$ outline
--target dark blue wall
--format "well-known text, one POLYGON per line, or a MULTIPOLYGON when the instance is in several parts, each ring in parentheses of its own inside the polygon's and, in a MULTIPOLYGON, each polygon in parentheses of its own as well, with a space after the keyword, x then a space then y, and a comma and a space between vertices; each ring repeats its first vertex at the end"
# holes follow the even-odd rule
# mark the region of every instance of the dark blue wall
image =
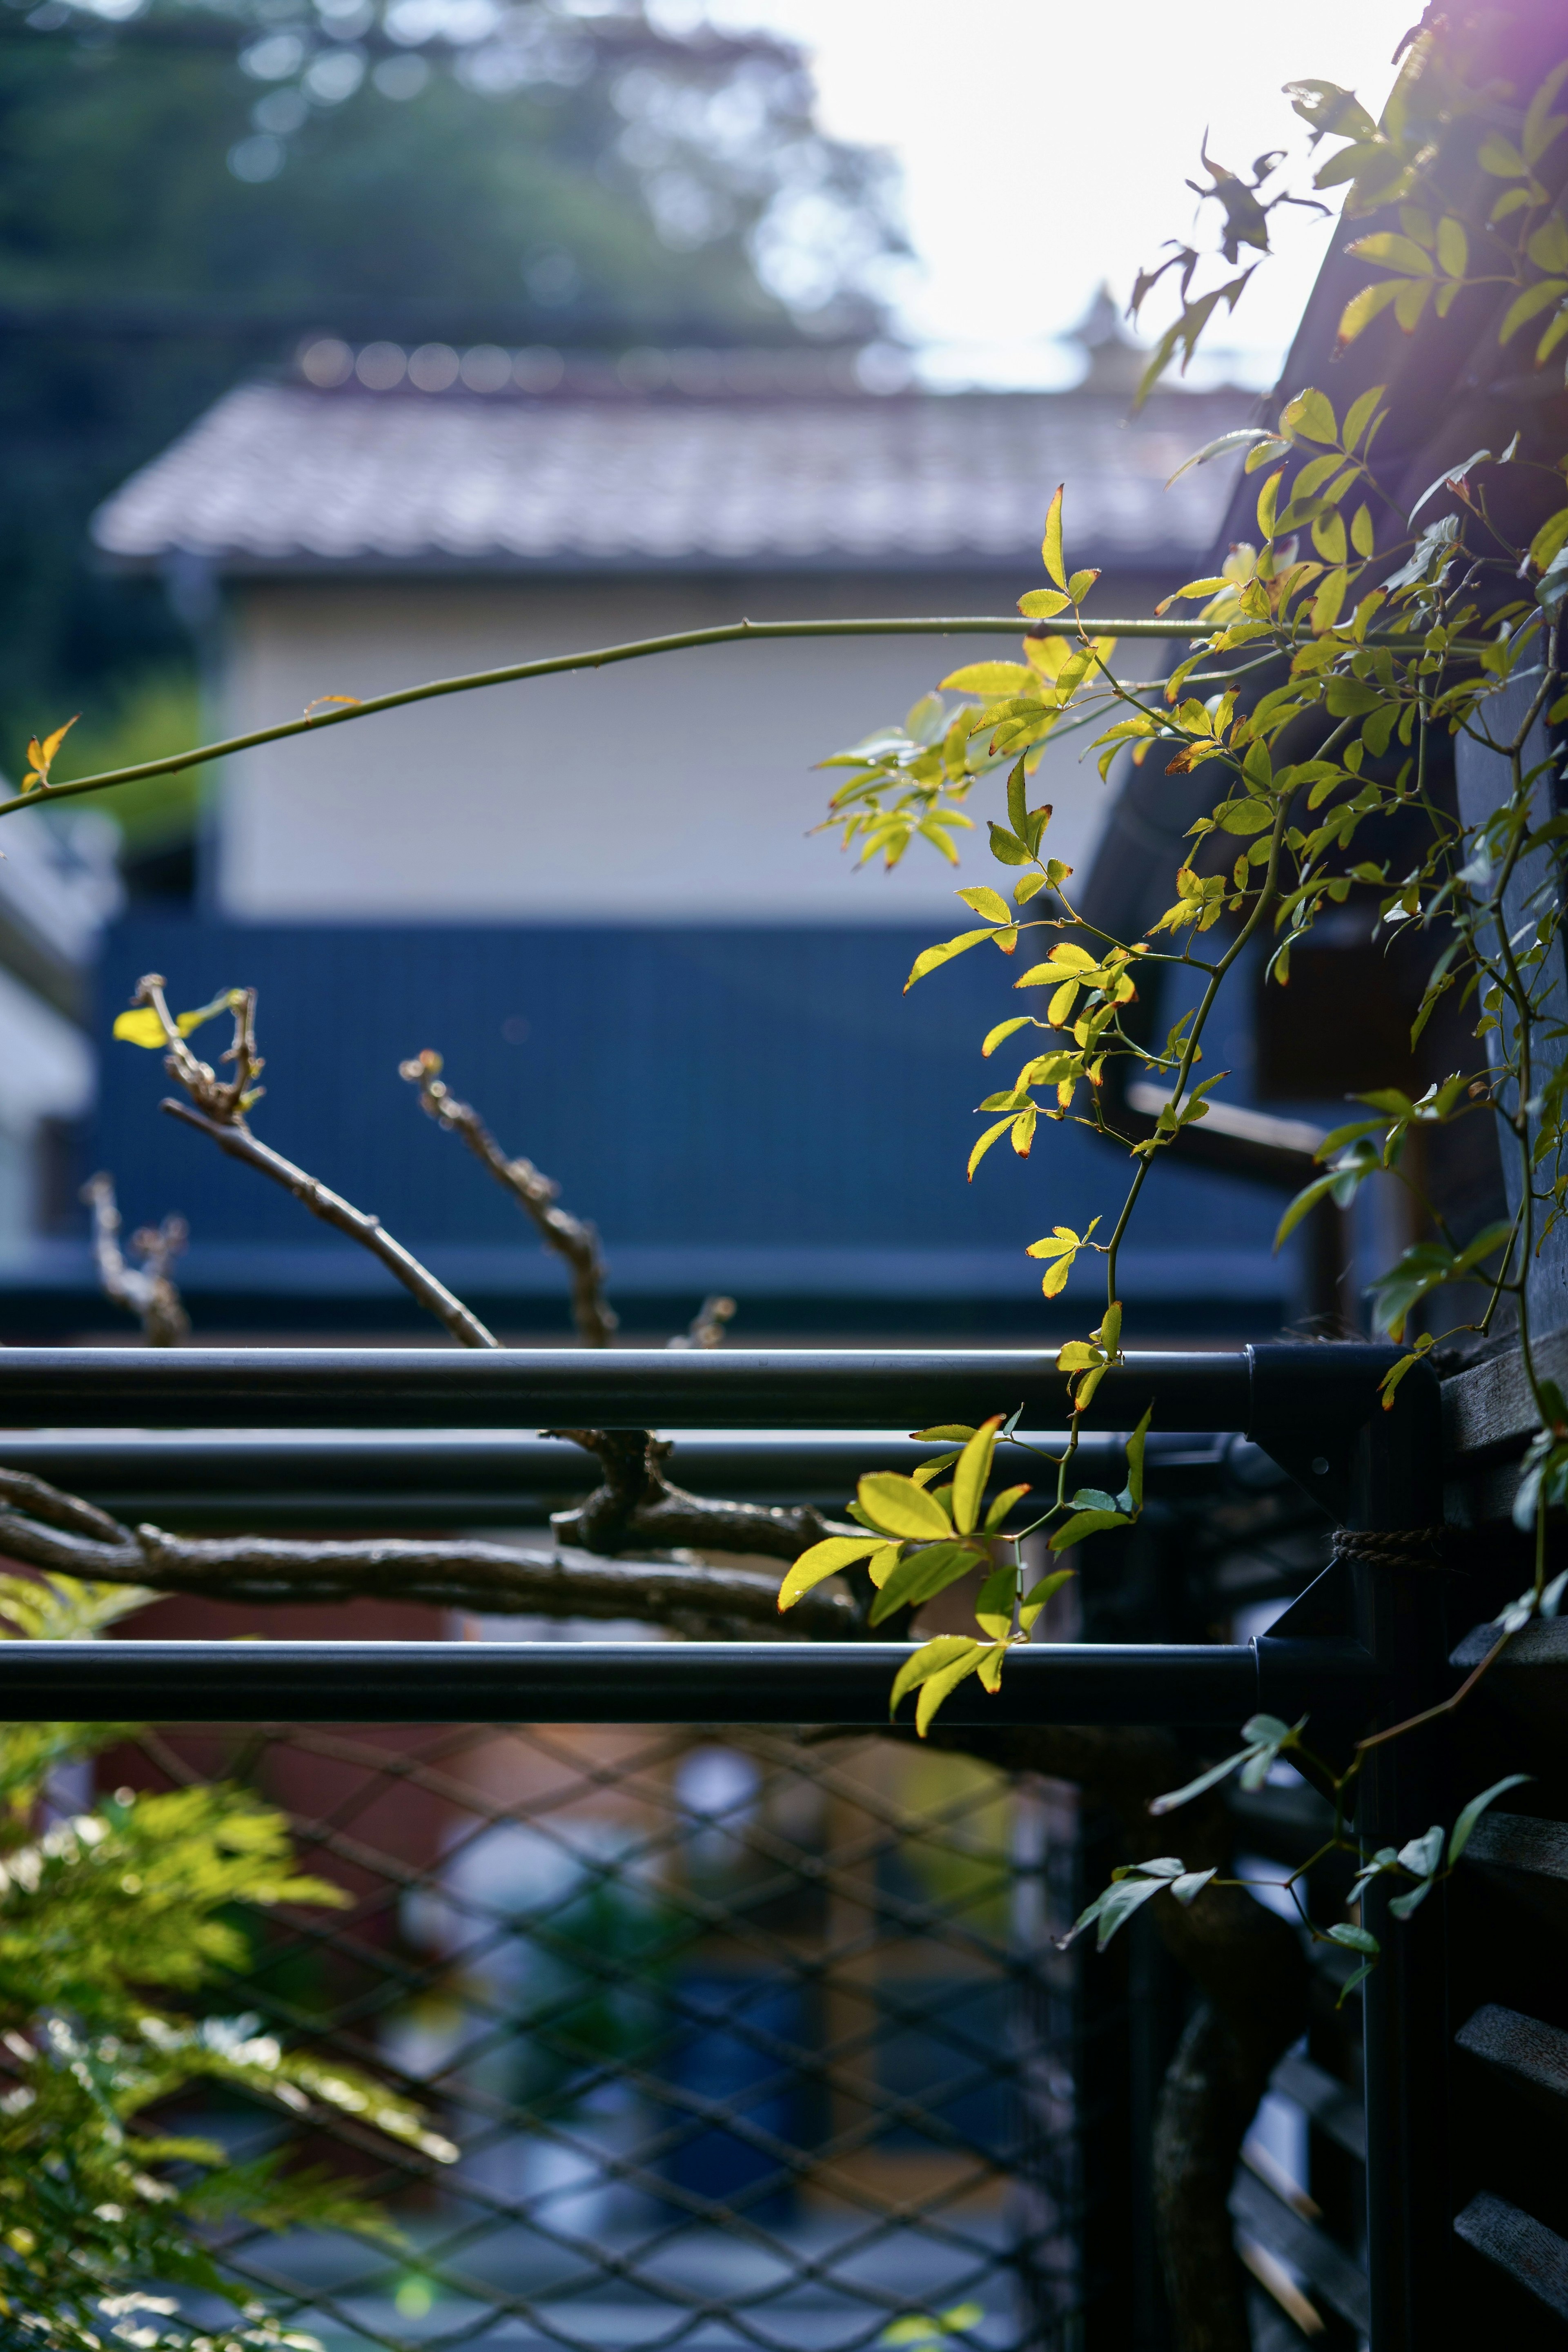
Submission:
MULTIPOLYGON (((1127 1163, 1081 1128, 1044 1125, 1027 1164, 1001 1144, 968 1185, 963 1171, 980 1096, 1011 1078, 1022 1056, 1010 1043, 989 1065, 977 1053, 984 1031, 1024 1001, 1009 994, 1013 968, 982 949, 900 995, 910 961, 930 935, 900 929, 271 929, 173 918, 127 920, 106 942, 99 1002, 105 1068, 92 1161, 113 1169, 128 1222, 178 1210, 191 1222, 190 1289, 392 1301, 387 1276, 312 1222, 292 1200, 156 1112, 167 1085, 158 1055, 106 1040, 142 971, 164 972, 176 1010, 235 983, 257 985, 268 1094, 252 1119, 258 1135, 368 1209, 460 1286, 548 1323, 562 1285, 506 1196, 420 1110, 396 1064, 425 1045, 441 1050, 453 1089, 479 1107, 502 1143, 560 1179, 565 1204, 598 1222, 629 1327, 639 1328, 704 1288, 734 1289, 747 1307, 746 1323, 1064 1330, 1082 1324, 1097 1274, 1048 1307, 1023 1246, 1059 1221, 1078 1225, 1118 1201, 1127 1163)), ((1150 1328, 1268 1332, 1291 1309, 1295 1263, 1269 1255, 1278 1198, 1238 1182, 1162 1165, 1148 1186, 1122 1291, 1150 1328)), ((226 1039, 226 1021, 197 1033, 209 1059, 226 1039)))

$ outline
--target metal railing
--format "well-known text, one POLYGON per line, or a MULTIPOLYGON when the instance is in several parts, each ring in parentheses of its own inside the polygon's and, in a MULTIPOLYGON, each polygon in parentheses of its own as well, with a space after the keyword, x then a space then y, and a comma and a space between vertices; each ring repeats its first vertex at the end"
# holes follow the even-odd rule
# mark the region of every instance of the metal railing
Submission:
MULTIPOLYGON (((401 1444, 437 1486, 444 1433, 594 1424, 712 1432, 886 1430, 1023 1409, 1026 1423, 1061 1426, 1068 1398, 1050 1357, 1011 1351, 776 1353, 24 1350, 0 1353, 0 1415, 47 1433, 54 1474, 69 1485, 70 1430, 225 1430, 236 1483, 244 1486, 249 1431, 422 1431, 401 1444)), ((908 1651, 894 1644, 247 1643, 6 1644, 0 1652, 0 1701, 16 1718, 65 1715, 192 1722, 422 1722, 866 1726, 884 1719, 892 1672, 908 1651)), ((1363 1546, 1295 1603, 1275 1635, 1244 1645, 1068 1644, 1015 1655, 995 1698, 961 1694, 963 1717, 979 1721, 1212 1725, 1226 1735, 1256 1707, 1387 1727, 1447 1689, 1440 1580, 1363 1546)), ((1361 1533, 1428 1530, 1442 1516, 1436 1381, 1418 1366, 1386 1412, 1377 1387, 1394 1351, 1339 1344, 1131 1357, 1103 1380, 1086 1420, 1100 1434, 1127 1429, 1152 1405, 1160 1438, 1237 1432, 1276 1461, 1344 1527, 1361 1533)), ((1385 1951, 1365 1990, 1366 2246, 1373 2352, 1418 2352, 1441 2338, 1447 2238, 1440 1906, 1391 1930, 1374 1888, 1365 1912, 1385 1951)), ((1425 1735, 1375 1748, 1362 1784, 1359 1828, 1373 1845, 1401 1843, 1439 1815, 1435 1748, 1425 1735)), ((190 1465, 197 1452, 182 1437, 159 1458, 190 1465)), ((331 1435, 326 1444, 363 1449, 363 1435, 331 1435)))

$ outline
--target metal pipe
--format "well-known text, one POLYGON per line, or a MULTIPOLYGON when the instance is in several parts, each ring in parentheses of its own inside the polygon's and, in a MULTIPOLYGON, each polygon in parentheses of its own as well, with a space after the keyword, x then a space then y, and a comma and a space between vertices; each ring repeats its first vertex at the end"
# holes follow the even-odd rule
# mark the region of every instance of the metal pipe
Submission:
MULTIPOLYGON (((118 1641, 0 1643, 0 1712, 12 1720, 269 1721, 886 1724, 892 1679, 915 1645, 894 1643, 679 1643, 161 1642, 118 1641)), ((944 1720, 1000 1727, 1034 1724, 1237 1726, 1258 1706, 1259 1671, 1253 1645, 1079 1644, 1024 1649, 1010 1658, 994 1696, 967 1682, 946 1702, 944 1720)), ((1270 1696, 1365 1682, 1365 1661, 1344 1645, 1307 1642, 1272 1645, 1298 1654, 1271 1661, 1270 1696)))
MULTIPOLYGON (((735 1429, 910 1428, 1022 1410, 1025 1421, 1047 1428, 1064 1421, 1069 1400, 1052 1350, 466 1350, 431 1349, 17 1349, 0 1351, 0 1423, 26 1428, 356 1426, 361 1428, 528 1429, 571 1426, 735 1429)), ((1152 1403, 1164 1431, 1247 1430, 1252 1371, 1248 1352, 1132 1353, 1103 1380, 1086 1420, 1100 1430, 1129 1429, 1152 1403)))
MULTIPOLYGON (((0 1465, 37 1475, 129 1521, 146 1519, 184 1528, 321 1532, 349 1528, 542 1527, 552 1510, 581 1498, 598 1478, 597 1465, 577 1446, 559 1439, 501 1431, 234 1430, 0 1432, 0 1465)), ((839 1510, 867 1471, 911 1472, 932 1450, 896 1432, 731 1433, 705 1431, 681 1436, 669 1466, 676 1482, 699 1494, 839 1510)), ((1214 1489, 1224 1478, 1231 1450, 1245 1441, 1152 1434, 1146 1459, 1151 1486, 1214 1489)), ((1079 1443, 1078 1467, 1089 1482, 1119 1486, 1124 1474, 1122 1438, 1111 1433, 1086 1433, 1079 1443)), ((1067 1442, 1060 1432, 1028 1433, 1030 1442, 1056 1454, 1067 1442)))

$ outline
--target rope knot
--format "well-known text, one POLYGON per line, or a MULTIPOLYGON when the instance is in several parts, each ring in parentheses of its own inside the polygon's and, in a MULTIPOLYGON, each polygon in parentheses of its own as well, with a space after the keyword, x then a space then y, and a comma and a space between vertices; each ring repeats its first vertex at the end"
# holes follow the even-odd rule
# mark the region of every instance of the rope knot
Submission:
POLYGON ((1443 1556, 1448 1531, 1441 1526, 1405 1530, 1352 1530, 1342 1528, 1333 1530, 1332 1549, 1335 1560, 1359 1561, 1393 1570, 1414 1572, 1442 1570, 1446 1565, 1443 1556))

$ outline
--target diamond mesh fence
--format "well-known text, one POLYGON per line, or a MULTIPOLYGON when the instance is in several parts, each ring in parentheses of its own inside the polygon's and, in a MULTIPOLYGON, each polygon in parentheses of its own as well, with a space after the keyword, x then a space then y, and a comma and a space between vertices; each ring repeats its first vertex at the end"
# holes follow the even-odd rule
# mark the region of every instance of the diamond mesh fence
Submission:
MULTIPOLYGON (((297 2135, 291 2153, 355 2179, 396 2226, 395 2244, 331 2233, 231 2237, 226 2257, 329 2347, 498 2347, 523 2352, 846 2352, 942 2340, 944 2324, 990 2352, 1071 2352, 1079 2340, 1084 2193, 1074 2090, 1077 1958, 1051 1947, 1075 1896, 1076 1801, 1066 1790, 888 1738, 704 1727, 658 1731, 605 1727, 162 1730, 110 1760, 115 1777, 151 1788, 216 1777, 247 1781, 289 1811, 302 1866, 337 1884, 347 1907, 287 1911, 258 1926, 230 2000, 297 2044, 369 2070, 417 2100, 457 2153, 441 2165, 346 2121, 297 2135)), ((253 2155, 289 2137, 288 2122, 238 2105, 180 2119, 253 2155)))

